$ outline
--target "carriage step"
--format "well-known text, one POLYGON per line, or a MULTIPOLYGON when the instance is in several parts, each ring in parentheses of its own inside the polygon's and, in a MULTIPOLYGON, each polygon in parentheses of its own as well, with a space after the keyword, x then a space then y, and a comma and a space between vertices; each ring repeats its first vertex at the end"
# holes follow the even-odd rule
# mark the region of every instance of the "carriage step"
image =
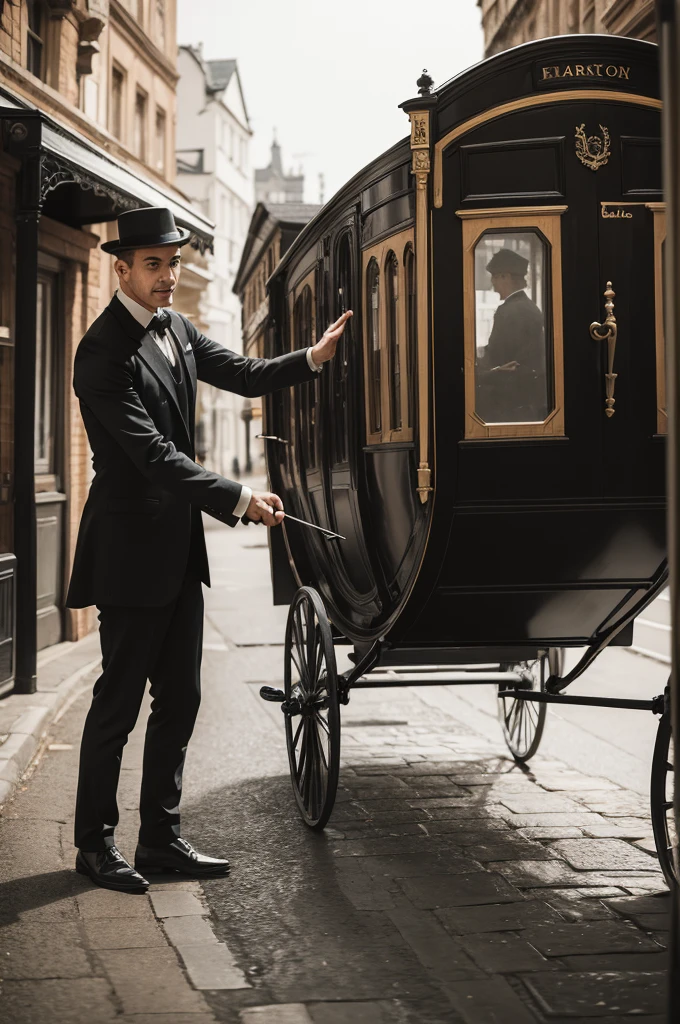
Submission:
POLYGON ((260 688, 259 694, 261 698, 267 701, 281 703, 285 700, 285 694, 283 690, 273 687, 265 685, 260 688))

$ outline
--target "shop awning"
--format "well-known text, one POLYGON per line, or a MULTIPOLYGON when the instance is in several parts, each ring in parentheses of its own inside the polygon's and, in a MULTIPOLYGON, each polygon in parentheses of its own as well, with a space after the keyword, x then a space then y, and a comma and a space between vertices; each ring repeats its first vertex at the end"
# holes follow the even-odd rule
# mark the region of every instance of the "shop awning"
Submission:
POLYGON ((174 189, 160 186, 141 174, 134 171, 80 134, 60 123, 43 111, 29 105, 4 87, 0 91, 0 121, 4 124, 3 145, 6 150, 23 161, 38 160, 40 198, 43 214, 76 227, 113 220, 123 211, 146 206, 165 206, 172 210, 177 223, 192 232, 192 243, 202 251, 213 245, 214 225, 174 189), (22 136, 21 125, 27 127, 27 134, 22 136))

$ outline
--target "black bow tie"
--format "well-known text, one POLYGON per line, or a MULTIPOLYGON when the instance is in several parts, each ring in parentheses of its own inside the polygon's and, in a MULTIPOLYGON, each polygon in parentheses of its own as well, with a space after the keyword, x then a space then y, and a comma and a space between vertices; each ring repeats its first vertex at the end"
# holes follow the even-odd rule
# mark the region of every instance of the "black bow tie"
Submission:
POLYGON ((148 325, 147 330, 150 331, 154 331, 160 334, 164 333, 171 326, 171 318, 169 313, 165 310, 161 309, 154 315, 148 325))

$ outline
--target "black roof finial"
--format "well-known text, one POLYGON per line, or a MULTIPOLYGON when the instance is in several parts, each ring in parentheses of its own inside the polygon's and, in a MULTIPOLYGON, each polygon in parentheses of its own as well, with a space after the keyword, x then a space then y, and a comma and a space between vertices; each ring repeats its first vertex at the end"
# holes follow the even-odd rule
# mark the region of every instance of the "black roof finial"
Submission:
POLYGON ((416 83, 418 87, 419 95, 424 96, 430 96, 432 87, 434 85, 434 81, 427 71, 427 69, 423 69, 423 73, 416 83))

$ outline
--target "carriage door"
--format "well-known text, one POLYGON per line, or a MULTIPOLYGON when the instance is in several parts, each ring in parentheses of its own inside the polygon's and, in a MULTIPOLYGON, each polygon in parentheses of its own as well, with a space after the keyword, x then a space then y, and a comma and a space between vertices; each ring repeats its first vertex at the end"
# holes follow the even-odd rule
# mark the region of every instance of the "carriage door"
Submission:
POLYGON ((600 406, 603 453, 602 475, 604 496, 618 497, 664 495, 664 448, 662 435, 665 431, 663 324, 661 304, 664 215, 662 206, 659 113, 642 107, 603 103, 591 114, 595 144, 585 141, 585 159, 596 184, 599 251, 598 279, 600 308, 592 319, 603 326, 592 328, 593 344, 599 348, 601 385, 600 406))

